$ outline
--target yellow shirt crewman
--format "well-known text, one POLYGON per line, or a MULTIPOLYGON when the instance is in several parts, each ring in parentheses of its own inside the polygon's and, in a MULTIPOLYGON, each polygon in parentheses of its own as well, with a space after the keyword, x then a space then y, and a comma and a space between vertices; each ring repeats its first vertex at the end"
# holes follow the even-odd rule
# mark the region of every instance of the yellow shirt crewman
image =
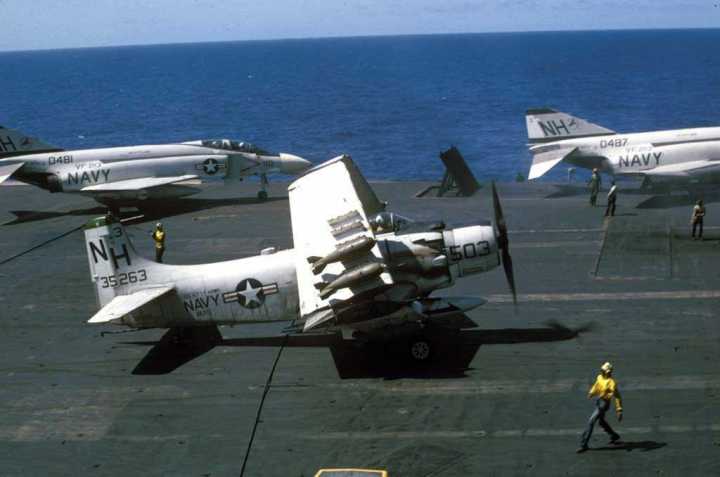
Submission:
POLYGON ((156 258, 156 262, 162 263, 162 257, 164 253, 165 247, 165 233, 162 224, 158 222, 156 225, 156 228, 152 235, 155 245, 156 258))
POLYGON ((596 407, 589 419, 586 430, 582 434, 580 447, 577 452, 580 453, 588 450, 588 444, 594 428, 595 423, 598 422, 602 428, 610 437, 610 443, 613 444, 619 441, 620 437, 610 426, 605 419, 605 414, 609 409, 611 401, 614 400, 618 421, 622 421, 622 399, 616 382, 612 377, 613 367, 611 363, 607 362, 601 366, 601 374, 598 375, 595 382, 588 392, 588 400, 597 396, 596 407))

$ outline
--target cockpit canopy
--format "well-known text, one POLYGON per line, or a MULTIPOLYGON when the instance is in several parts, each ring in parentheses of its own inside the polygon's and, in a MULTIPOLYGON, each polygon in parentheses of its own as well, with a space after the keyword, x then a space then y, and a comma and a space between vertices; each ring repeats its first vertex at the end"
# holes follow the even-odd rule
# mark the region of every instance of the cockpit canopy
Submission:
POLYGON ((414 221, 406 217, 390 212, 382 212, 369 219, 369 222, 374 231, 377 233, 398 232, 406 228, 411 224, 415 222, 414 221))
POLYGON ((217 149, 249 153, 266 156, 276 155, 260 148, 251 143, 226 139, 213 139, 211 140, 205 140, 201 141, 202 146, 217 149))
POLYGON ((442 231, 446 227, 445 223, 441 221, 437 222, 417 221, 395 213, 385 211, 369 218, 369 223, 374 233, 379 234, 392 232, 397 233, 403 232, 403 234, 416 232, 437 231, 442 231))

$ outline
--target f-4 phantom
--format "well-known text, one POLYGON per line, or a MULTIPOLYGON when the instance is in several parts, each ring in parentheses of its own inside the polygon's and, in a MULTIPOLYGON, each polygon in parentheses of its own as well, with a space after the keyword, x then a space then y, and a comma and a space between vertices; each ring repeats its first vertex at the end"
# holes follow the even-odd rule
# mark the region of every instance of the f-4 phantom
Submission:
POLYGON ((614 176, 638 176, 643 178, 646 184, 661 182, 676 183, 699 182, 711 182, 720 180, 720 127, 712 127, 633 133, 619 133, 562 112, 546 108, 527 110, 526 121, 530 152, 534 155, 528 179, 539 178, 560 162, 588 169, 596 168, 614 176))
POLYGON ((401 335, 413 358, 423 361, 430 357, 431 345, 424 331, 429 324, 460 328, 476 325, 462 313, 485 303, 481 297, 432 297, 434 291, 452 286, 458 279, 494 269, 502 263, 514 297, 515 287, 507 231, 497 193, 493 184, 494 222, 451 229, 441 224, 423 225, 387 211, 349 156, 340 156, 313 169, 289 186, 292 227, 295 248, 287 250, 266 249, 256 256, 218 263, 180 266, 154 263, 138 255, 121 223, 110 215, 89 221, 85 231, 88 261, 100 309, 88 323, 124 325, 135 329, 169 328, 168 334, 182 335, 183 330, 204 329, 212 336, 221 337, 216 326, 293 320, 293 332, 328 332, 340 334, 345 339, 380 340, 401 335))
POLYGON ((0 127, 0 185, 14 182, 34 185, 52 192, 83 194, 109 206, 124 205, 137 205, 140 201, 177 198, 200 192, 195 184, 225 180, 238 180, 251 175, 259 175, 261 187, 257 198, 266 199, 267 173, 299 174, 311 166, 310 162, 293 154, 267 152, 251 144, 227 139, 193 141, 174 144, 136 146, 78 150, 64 150, 25 135, 17 131, 0 127))

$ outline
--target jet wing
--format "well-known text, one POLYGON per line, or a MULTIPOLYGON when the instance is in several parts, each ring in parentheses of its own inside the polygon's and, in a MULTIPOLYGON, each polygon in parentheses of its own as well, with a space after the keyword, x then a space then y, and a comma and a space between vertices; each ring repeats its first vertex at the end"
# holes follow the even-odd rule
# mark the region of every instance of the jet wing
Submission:
POLYGON ((114 298, 91 318, 87 323, 105 323, 120 319, 124 316, 161 297, 174 290, 172 286, 148 288, 131 294, 118 296, 114 298))
POLYGON ((692 161, 665 165, 636 173, 639 174, 654 177, 666 177, 670 178, 674 177, 678 178, 685 177, 695 177, 707 174, 715 174, 720 173, 720 160, 700 160, 696 161, 692 161))
POLYGON ((349 156, 340 156, 314 168, 289 186, 289 194, 301 317, 305 319, 305 330, 315 327, 335 317, 333 306, 341 305, 361 293, 371 293, 375 289, 382 289, 393 283, 390 275, 384 268, 383 259, 368 220, 384 209, 384 204, 380 202, 355 164, 349 156), (338 250, 338 245, 361 241, 365 238, 365 244, 371 240, 373 245, 352 256, 351 260, 341 260, 330 263, 321 271, 314 273, 311 263, 318 257, 325 257, 338 250), (349 285, 327 294, 327 286, 340 277, 349 278, 350 273, 359 280, 348 280, 349 285))
POLYGON ((193 180, 196 180, 200 177, 196 175, 182 175, 184 176, 161 177, 151 177, 132 179, 120 181, 104 183, 85 187, 80 191, 84 192, 108 192, 131 191, 141 190, 193 180))
POLYGON ((18 170, 24 165, 24 162, 21 162, 13 164, 0 166, 0 185, 6 181, 18 170))

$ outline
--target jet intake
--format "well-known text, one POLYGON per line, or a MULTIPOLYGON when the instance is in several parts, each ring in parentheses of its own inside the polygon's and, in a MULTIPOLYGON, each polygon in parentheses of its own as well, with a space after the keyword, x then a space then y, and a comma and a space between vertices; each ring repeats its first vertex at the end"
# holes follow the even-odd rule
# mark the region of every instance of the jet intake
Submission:
POLYGON ((54 193, 62 192, 63 190, 62 182, 58 176, 54 174, 50 174, 45 177, 45 182, 44 186, 49 192, 54 193))

